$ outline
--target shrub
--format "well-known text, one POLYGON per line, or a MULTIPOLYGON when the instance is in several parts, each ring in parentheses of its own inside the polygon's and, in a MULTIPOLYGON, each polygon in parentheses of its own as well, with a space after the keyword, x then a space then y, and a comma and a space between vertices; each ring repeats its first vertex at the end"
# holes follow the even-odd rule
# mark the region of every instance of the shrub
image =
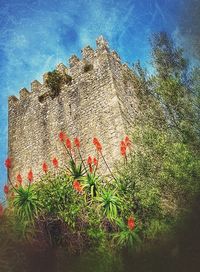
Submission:
POLYGON ((85 73, 90 71, 93 70, 93 65, 89 63, 86 63, 84 66, 84 71, 85 73))
POLYGON ((154 128, 153 126, 136 126, 133 135, 135 145, 134 149, 131 153, 126 165, 123 167, 119 166, 120 173, 122 182, 119 186, 120 190, 123 190, 128 200, 127 203, 131 200, 133 204, 133 210, 135 214, 141 220, 144 236, 151 228, 151 233, 155 232, 152 236, 156 236, 161 229, 165 229, 176 221, 178 217, 182 215, 182 212, 189 209, 193 199, 200 189, 199 180, 200 174, 199 170, 200 162, 198 156, 194 154, 186 144, 182 142, 169 131, 154 128))
POLYGON ((55 70, 51 72, 48 72, 48 76, 46 82, 47 85, 50 89, 50 93, 49 91, 51 98, 54 98, 59 95, 62 81, 62 75, 56 70, 55 70))
POLYGON ((48 72, 47 77, 46 83, 47 85, 50 89, 49 94, 52 99, 59 95, 61 88, 62 84, 70 84, 72 80, 72 77, 66 74, 62 74, 56 70, 55 70, 51 72, 48 72))

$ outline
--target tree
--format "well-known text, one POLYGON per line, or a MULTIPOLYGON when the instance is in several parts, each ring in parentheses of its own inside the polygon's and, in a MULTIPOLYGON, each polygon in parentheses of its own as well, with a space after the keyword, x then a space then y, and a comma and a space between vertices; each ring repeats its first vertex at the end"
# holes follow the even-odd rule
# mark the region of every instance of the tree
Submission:
POLYGON ((187 61, 184 59, 183 54, 183 49, 181 48, 176 47, 172 39, 168 36, 166 32, 160 32, 152 35, 151 40, 150 38, 151 47, 152 63, 157 75, 164 80, 169 77, 172 76, 176 78, 180 78, 183 76, 187 69, 187 61))
POLYGON ((152 91, 155 97, 159 100, 166 118, 168 125, 176 134, 182 138, 185 143, 189 143, 195 150, 199 143, 199 136, 197 132, 197 122, 195 104, 195 96, 191 87, 192 85, 190 81, 195 81, 190 79, 188 69, 188 63, 183 54, 183 49, 176 46, 173 40, 165 32, 161 32, 152 35, 151 40, 151 52, 153 68, 155 69, 155 74, 150 79, 152 91))

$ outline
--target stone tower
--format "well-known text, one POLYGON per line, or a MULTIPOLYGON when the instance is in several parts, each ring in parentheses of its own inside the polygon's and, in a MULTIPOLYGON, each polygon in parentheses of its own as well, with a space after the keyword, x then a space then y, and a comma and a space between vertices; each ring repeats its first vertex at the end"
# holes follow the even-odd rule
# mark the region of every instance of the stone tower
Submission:
POLYGON ((106 40, 101 36, 96 40, 97 49, 93 50, 89 45, 82 50, 82 60, 74 55, 69 59, 69 68, 63 64, 59 64, 56 68, 63 75, 70 75, 72 79, 70 83, 63 83, 59 95, 52 98, 50 95, 50 91, 46 83, 47 73, 43 77, 43 84, 35 80, 31 84, 31 92, 24 88, 19 91, 19 99, 14 96, 9 96, 9 140, 8 145, 9 153, 13 166, 10 173, 13 180, 19 172, 25 180, 27 173, 32 168, 35 178, 39 177, 42 172, 42 164, 45 160, 50 166, 53 157, 57 157, 61 166, 66 160, 63 147, 57 138, 60 131, 64 131, 72 139, 77 136, 80 138, 83 152, 85 157, 89 155, 95 155, 95 151, 92 142, 93 137, 98 137, 102 144, 104 155, 112 167, 114 161, 120 157, 119 144, 128 131, 134 120, 137 110, 137 101, 135 89, 135 76, 126 64, 122 64, 118 55, 115 51, 111 51, 106 40))

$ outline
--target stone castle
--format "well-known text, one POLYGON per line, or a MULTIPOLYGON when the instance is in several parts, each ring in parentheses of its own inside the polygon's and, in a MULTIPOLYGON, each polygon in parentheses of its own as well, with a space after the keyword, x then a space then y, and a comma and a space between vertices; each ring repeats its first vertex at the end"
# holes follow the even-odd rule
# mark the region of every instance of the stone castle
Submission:
POLYGON ((50 94, 50 90, 46 83, 47 79, 47 74, 43 74, 43 85, 35 79, 31 84, 31 92, 24 88, 19 91, 19 99, 14 96, 9 96, 9 139, 8 143, 9 155, 12 161, 13 167, 10 172, 11 178, 15 178, 19 172, 25 180, 27 173, 32 168, 35 177, 42 175, 42 164, 45 160, 50 167, 52 158, 57 157, 61 166, 66 162, 66 156, 63 147, 57 138, 60 131, 64 131, 70 138, 79 137, 81 141, 82 150, 85 157, 89 155, 95 155, 95 150, 92 141, 93 137, 98 137, 103 147, 103 154, 108 161, 111 167, 116 160, 120 158, 120 154, 119 143, 129 131, 130 126, 133 122, 137 113, 138 105, 136 91, 135 77, 132 71, 126 64, 122 64, 120 58, 116 52, 110 50, 107 41, 101 36, 96 40, 97 48, 95 50, 88 46, 81 50, 82 56, 81 60, 74 54, 69 60, 69 68, 62 64, 57 65, 56 70, 62 75, 70 75, 71 81, 63 83, 59 94, 53 97, 50 94))

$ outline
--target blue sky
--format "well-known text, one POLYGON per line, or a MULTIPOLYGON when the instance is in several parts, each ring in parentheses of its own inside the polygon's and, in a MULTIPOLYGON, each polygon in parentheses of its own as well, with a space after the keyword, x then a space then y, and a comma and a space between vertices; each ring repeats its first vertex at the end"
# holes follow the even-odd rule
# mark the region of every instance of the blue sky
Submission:
POLYGON ((181 40, 177 20, 184 5, 184 0, 69 0, 37 0, 33 1, 29 0, 0 0, 0 191, 6 180, 6 172, 4 168, 4 161, 7 155, 7 99, 9 95, 18 95, 18 91, 23 87, 30 88, 30 84, 34 79, 41 80, 43 73, 53 69, 59 62, 67 63, 69 57, 74 53, 80 56, 80 49, 89 44, 95 48, 95 40, 99 35, 103 34, 109 42, 111 48, 115 49, 120 55, 123 61, 131 65, 135 60, 140 59, 144 65, 149 63, 149 48, 148 39, 151 33, 156 31, 165 30, 169 32, 180 42, 181 40))

